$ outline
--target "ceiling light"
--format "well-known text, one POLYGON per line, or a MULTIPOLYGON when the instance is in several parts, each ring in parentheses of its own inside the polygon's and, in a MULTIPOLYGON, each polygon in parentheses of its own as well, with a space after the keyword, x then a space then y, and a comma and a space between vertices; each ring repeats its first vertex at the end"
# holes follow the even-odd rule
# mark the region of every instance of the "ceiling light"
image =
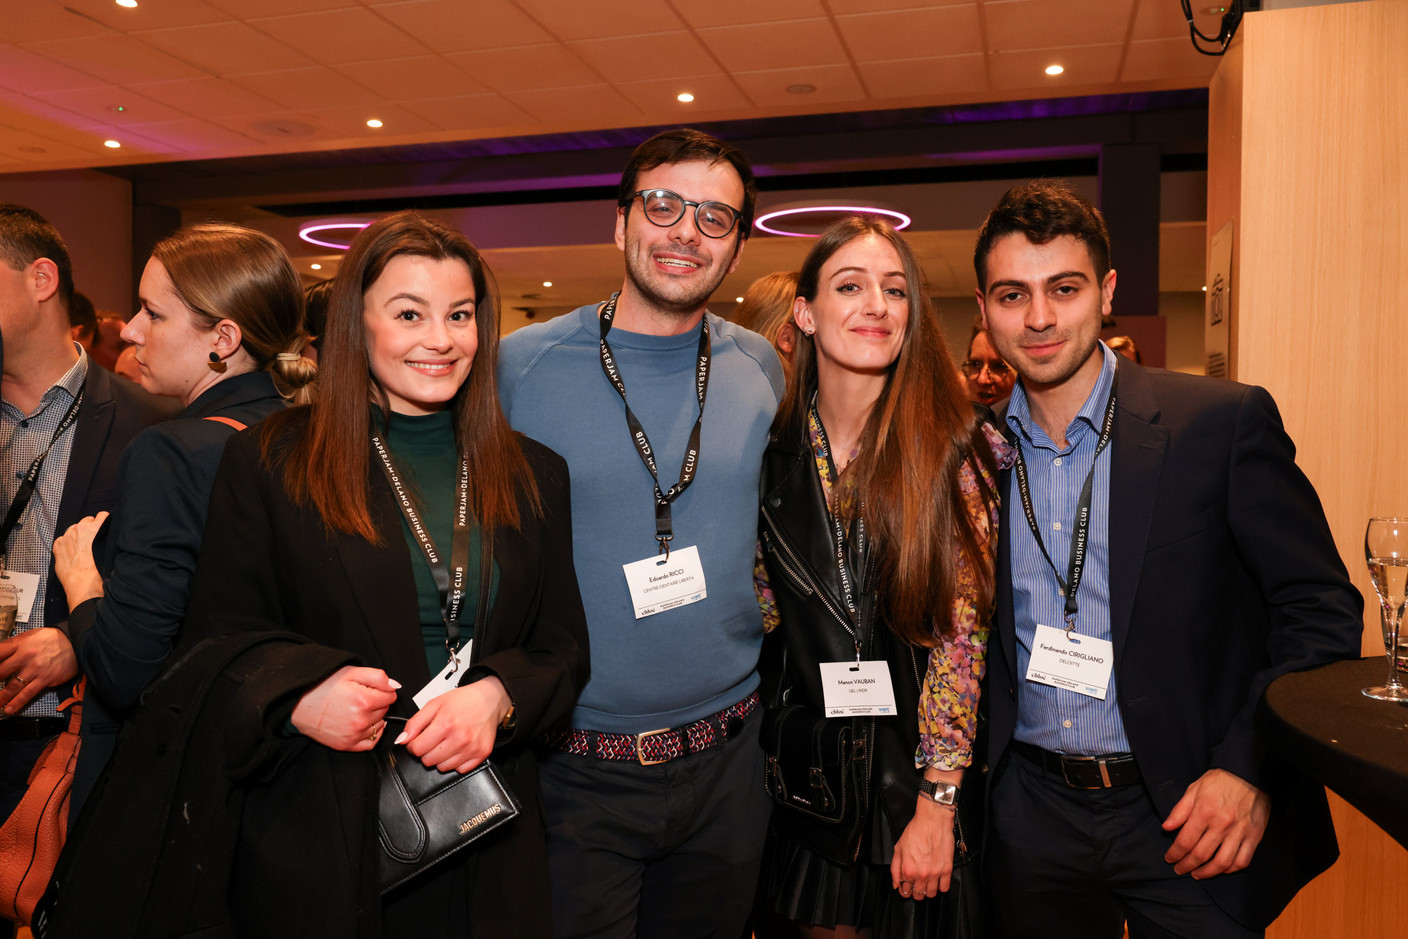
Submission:
POLYGON ((792 94, 810 94, 817 90, 815 85, 806 83, 799 83, 787 86, 786 91, 792 94))
POLYGON ((128 8, 136 8, 138 4, 137 0, 116 0, 116 4, 121 7, 128 8))
POLYGON ((1064 67, 1060 65, 1051 65, 1045 68, 1045 72, 1047 75, 1054 76, 1062 74, 1064 71, 1064 67))
POLYGON ((553 286, 553 282, 549 281, 544 281, 543 284, 544 287, 549 287, 549 288, 553 286))
POLYGON ((687 92, 677 95, 677 100, 682 103, 689 103, 695 100, 693 94, 687 92))
POLYGON ((735 298, 735 303, 740 303, 744 302, 744 297, 740 296, 735 298))
POLYGON ((301 226, 299 232, 299 238, 311 244, 345 251, 350 245, 351 238, 358 232, 370 224, 369 220, 327 219, 306 223, 301 226), (322 234, 336 231, 351 232, 343 241, 331 240, 331 236, 315 237, 322 234))
POLYGON ((322 270, 322 265, 318 263, 313 263, 309 265, 311 270, 322 270))
POLYGON ((1201 288, 1203 292, 1205 292, 1207 291, 1207 287, 1205 286, 1204 286, 1201 288))
POLYGON ((771 234, 795 237, 818 237, 822 232, 790 231, 769 227, 766 223, 778 218, 810 214, 850 216, 880 215, 891 219, 896 230, 902 230, 912 224, 912 219, 903 213, 890 209, 873 206, 816 205, 781 209, 760 216, 753 222, 757 229, 771 234))
POLYGON ((379 128, 383 127, 383 122, 378 119, 370 119, 366 121, 366 125, 370 128, 379 128))
POLYGON ((121 143, 116 140, 109 139, 104 141, 104 146, 111 149, 116 149, 121 147, 121 143))

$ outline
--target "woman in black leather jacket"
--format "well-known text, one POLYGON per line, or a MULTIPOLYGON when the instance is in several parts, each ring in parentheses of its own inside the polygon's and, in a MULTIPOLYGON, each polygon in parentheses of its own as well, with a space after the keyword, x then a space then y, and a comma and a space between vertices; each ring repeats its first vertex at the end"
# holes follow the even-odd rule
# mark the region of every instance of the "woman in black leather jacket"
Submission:
POLYGON ((1006 447, 969 405, 942 337, 913 254, 902 237, 884 221, 856 217, 839 222, 822 235, 802 266, 794 312, 800 331, 793 383, 778 415, 764 465, 760 599, 785 657, 764 736, 769 753, 768 784, 777 804, 764 863, 763 886, 767 908, 818 935, 952 936, 966 930, 973 906, 948 898, 957 842, 976 834, 954 818, 965 767, 970 763, 992 596, 997 500, 995 451, 1006 447), (797 748, 809 739, 818 743, 815 771, 798 762, 797 748), (855 687, 877 689, 856 705, 855 687), (851 784, 839 781, 851 759, 851 784))

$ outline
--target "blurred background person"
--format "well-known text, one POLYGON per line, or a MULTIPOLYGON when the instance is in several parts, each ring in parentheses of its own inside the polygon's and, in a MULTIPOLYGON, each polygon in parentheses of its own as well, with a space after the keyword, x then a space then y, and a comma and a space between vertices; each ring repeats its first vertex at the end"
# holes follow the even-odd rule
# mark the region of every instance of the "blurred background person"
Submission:
POLYGON ((731 318, 736 324, 760 334, 770 342, 779 354, 787 379, 791 379, 791 363, 796 343, 796 329, 792 314, 796 294, 797 272, 784 271, 767 274, 753 282, 745 292, 742 301, 731 318))
POLYGON ((1107 341, 1106 345, 1118 354, 1137 363, 1142 365, 1142 357, 1134 340, 1130 336, 1122 335, 1113 337, 1107 341))
POLYGON ((94 360, 104 368, 110 371, 115 371, 117 361, 121 353, 132 344, 121 336, 126 324, 124 318, 112 311, 96 311, 96 327, 90 352, 94 360))
POLYGON ((310 338, 308 344, 303 351, 304 356, 317 363, 322 343, 322 337, 326 328, 327 313, 334 281, 330 278, 308 286, 305 291, 305 328, 310 338))
POLYGON ((81 292, 75 291, 69 309, 70 332, 73 339, 80 344, 91 357, 93 353, 92 346, 96 337, 97 315, 92 301, 81 292))
POLYGON ((71 610, 65 629, 88 687, 71 807, 74 817, 114 746, 122 721, 167 659, 185 611, 214 476, 229 436, 283 408, 313 378, 314 366, 295 353, 304 343, 301 284, 284 249, 267 235, 233 225, 203 224, 182 229, 157 244, 140 280, 141 308, 124 329, 140 370, 139 382, 146 391, 182 402, 181 415, 139 434, 123 453, 113 516, 95 550, 94 540, 108 513, 82 519, 54 542, 55 568, 71 610))
POLYGON ((1010 396, 1016 379, 1016 373, 997 352, 991 342, 987 331, 975 326, 970 342, 967 356, 960 368, 965 381, 969 400, 990 408, 1010 396))

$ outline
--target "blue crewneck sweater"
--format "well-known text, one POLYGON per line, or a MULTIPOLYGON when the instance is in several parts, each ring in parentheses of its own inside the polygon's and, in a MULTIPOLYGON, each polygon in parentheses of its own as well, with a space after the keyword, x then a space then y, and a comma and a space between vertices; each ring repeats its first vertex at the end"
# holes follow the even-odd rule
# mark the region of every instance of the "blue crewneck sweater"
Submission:
MULTIPOLYGON (((621 565, 656 554, 653 482, 631 441, 621 400, 600 365, 598 307, 590 305, 548 322, 520 329, 501 343, 498 375, 503 406, 514 428, 552 448, 568 461, 571 476, 575 564, 590 631, 592 675, 573 714, 574 727, 631 734, 689 722, 736 703, 756 688, 762 622, 752 585, 761 461, 773 416, 785 389, 777 355, 762 337, 708 314, 712 340, 712 367, 702 430, 699 475, 673 505, 674 547, 698 546, 709 596, 704 600, 636 621, 621 565)), ((694 382, 699 330, 665 338, 616 329, 608 335, 633 408, 654 448, 664 490, 676 481, 697 410, 694 382)))

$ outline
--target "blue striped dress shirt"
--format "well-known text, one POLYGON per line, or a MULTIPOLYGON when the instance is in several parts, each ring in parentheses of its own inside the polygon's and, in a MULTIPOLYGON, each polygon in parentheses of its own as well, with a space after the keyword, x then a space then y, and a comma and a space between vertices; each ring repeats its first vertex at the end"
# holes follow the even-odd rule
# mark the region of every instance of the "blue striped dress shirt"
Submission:
MULTIPOLYGON (((1116 355, 1102 343, 1103 367, 1089 397, 1065 431, 1066 447, 1058 447, 1033 420, 1021 382, 1013 390, 1006 416, 1026 464, 1033 508, 1044 543, 1062 578, 1067 577, 1071 537, 1081 489, 1092 464, 1115 371, 1116 355)), ((1117 705, 1117 683, 1112 673, 1105 701, 1023 679, 1019 686, 1016 739, 1056 752, 1077 755, 1097 755, 1126 752, 1130 749, 1117 705)), ((1056 578, 1025 520, 1015 470, 1008 485, 1009 523, 1004 535, 1010 544, 1018 674, 1026 676, 1037 624, 1064 629, 1064 601, 1056 578)), ((1087 555, 1078 591, 1077 634, 1111 640, 1108 573, 1111 446, 1106 448, 1095 464, 1087 555)))

